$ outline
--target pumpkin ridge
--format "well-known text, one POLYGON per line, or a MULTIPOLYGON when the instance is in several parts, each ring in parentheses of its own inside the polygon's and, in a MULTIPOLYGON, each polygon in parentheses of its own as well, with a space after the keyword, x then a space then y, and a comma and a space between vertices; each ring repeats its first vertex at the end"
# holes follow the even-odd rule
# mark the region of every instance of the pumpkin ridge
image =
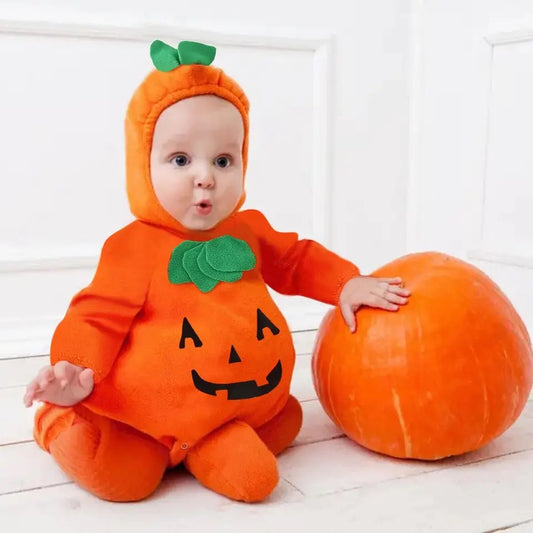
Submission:
POLYGON ((398 418, 398 422, 400 426, 402 432, 404 443, 404 453, 406 457, 412 457, 412 442, 411 437, 407 429, 405 420, 402 412, 401 403, 400 397, 396 389, 393 386, 391 389, 393 404, 395 410, 398 418))
POLYGON ((471 352, 477 368, 479 372, 479 381, 481 388, 483 392, 483 428, 480 432, 480 436, 475 446, 476 448, 480 446, 484 441, 485 435, 488 431, 488 426, 490 419, 490 414, 487 390, 487 385, 485 376, 480 367, 480 361, 474 348, 471 344, 469 347, 471 352))

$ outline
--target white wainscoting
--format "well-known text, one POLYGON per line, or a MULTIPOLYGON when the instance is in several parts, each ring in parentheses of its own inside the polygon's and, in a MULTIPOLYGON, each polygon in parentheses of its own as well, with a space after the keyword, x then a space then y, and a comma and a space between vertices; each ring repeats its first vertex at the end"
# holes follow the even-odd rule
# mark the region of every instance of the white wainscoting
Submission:
POLYGON ((531 206, 533 202, 533 188, 531 184, 531 171, 533 167, 533 152, 530 141, 533 134, 533 106, 531 100, 533 85, 533 32, 518 31, 487 36, 486 40, 490 47, 489 98, 484 169, 479 198, 480 202, 479 243, 468 255, 474 258, 490 260, 527 268, 533 266, 533 226, 531 216, 531 206))
POLYGON ((533 301, 531 297, 533 285, 533 181, 533 154, 529 141, 533 134, 533 106, 530 96, 533 85, 533 4, 516 0, 486 3, 473 0, 462 2, 412 0, 410 63, 411 83, 410 162, 407 223, 409 251, 438 250, 472 262, 492 278, 508 296, 531 332, 533 328, 533 301))
POLYGON ((533 291, 533 220, 532 216, 533 194, 532 178, 533 158, 531 143, 533 132, 533 107, 531 100, 533 85, 533 30, 518 29, 484 36, 489 47, 488 98, 486 125, 486 144, 484 156, 484 170, 478 192, 478 238, 467 252, 467 258, 482 268, 498 282, 511 299, 530 330, 533 326, 533 306, 531 302, 533 291))

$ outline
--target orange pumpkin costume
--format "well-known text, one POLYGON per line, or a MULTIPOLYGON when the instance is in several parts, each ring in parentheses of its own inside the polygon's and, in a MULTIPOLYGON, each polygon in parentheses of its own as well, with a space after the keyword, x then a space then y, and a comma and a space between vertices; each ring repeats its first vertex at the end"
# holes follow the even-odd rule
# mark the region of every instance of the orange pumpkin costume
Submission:
POLYGON ((150 179, 150 153, 155 122, 162 111, 180 99, 211 93, 233 103, 242 115, 244 127, 243 162, 246 167, 248 139, 248 101, 242 89, 218 68, 192 63, 166 72, 152 71, 132 96, 126 119, 127 190, 131 209, 136 220, 110 237, 104 245, 94 279, 89 286, 76 295, 54 335, 51 347, 51 364, 64 360, 94 370, 95 386, 90 396, 75 406, 66 408, 45 404, 36 412, 35 439, 79 485, 106 500, 125 501, 143 499, 156 489, 166 469, 183 461, 187 469, 204 485, 231 498, 246 501, 259 501, 271 492, 279 481, 275 456, 292 442, 301 427, 301 406, 289 393, 295 353, 287 323, 268 293, 266 284, 283 294, 299 294, 336 306, 344 282, 360 273, 356 267, 311 240, 298 240, 296 233, 278 233, 259 211, 239 211, 244 195, 232 215, 209 231, 190 231, 168 214, 157 201, 150 179), (172 267, 177 252, 191 278, 219 275, 214 286, 201 291, 193 281, 173 281, 172 267), (246 248, 253 261, 238 275, 233 266, 234 254, 217 245, 228 240, 246 248))

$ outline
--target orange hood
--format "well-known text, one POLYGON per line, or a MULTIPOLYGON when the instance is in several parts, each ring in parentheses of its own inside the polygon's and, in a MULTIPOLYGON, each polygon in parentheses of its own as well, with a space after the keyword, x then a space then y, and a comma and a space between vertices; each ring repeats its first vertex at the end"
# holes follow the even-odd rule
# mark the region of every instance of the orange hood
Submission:
MULTIPOLYGON (((244 140, 242 149, 243 163, 243 176, 246 170, 248 146, 248 122, 249 102, 244 92, 236 82, 225 74, 221 69, 211 66, 194 64, 180 66, 169 72, 154 70, 148 75, 134 93, 128 107, 125 124, 127 193, 131 211, 137 219, 187 233, 187 229, 163 209, 158 200, 152 186, 150 170, 150 155, 155 124, 162 111, 178 101, 193 96, 210 94, 218 96, 232 103, 239 111, 243 119, 244 131, 244 140)), ((243 183, 243 192, 234 212, 242 206, 245 196, 243 183)))

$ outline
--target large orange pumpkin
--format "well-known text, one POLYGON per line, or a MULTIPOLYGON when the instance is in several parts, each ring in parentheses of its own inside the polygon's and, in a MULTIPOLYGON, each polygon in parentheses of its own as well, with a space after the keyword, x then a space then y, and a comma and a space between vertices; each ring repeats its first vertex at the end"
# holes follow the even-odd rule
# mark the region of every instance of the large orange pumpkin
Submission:
POLYGON ((312 362, 314 384, 321 404, 334 423, 356 442, 372 450, 400 458, 437 459, 470 451, 481 447, 502 433, 517 419, 527 400, 532 384, 532 347, 525 326, 510 302, 494 282, 474 266, 444 254, 429 252, 405 256, 379 269, 372 275, 386 277, 401 276, 412 293, 408 304, 395 313, 364 307, 357 312, 358 328, 355 334, 350 333, 337 308, 328 312, 320 326, 312 362))

